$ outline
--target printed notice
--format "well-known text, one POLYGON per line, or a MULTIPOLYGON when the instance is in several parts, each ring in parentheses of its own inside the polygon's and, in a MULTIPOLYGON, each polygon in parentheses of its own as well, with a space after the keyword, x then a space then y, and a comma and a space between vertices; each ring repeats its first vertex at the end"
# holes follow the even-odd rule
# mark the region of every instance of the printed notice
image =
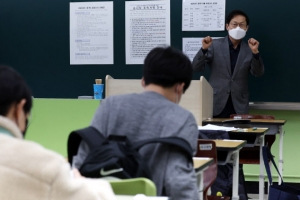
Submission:
POLYGON ((185 31, 223 31, 225 28, 225 0, 182 0, 182 30, 185 31))
POLYGON ((113 2, 77 2, 75 3, 70 3, 70 65, 91 64, 113 64, 113 2))
POLYGON ((126 1, 126 64, 142 64, 147 54, 155 47, 160 46, 170 45, 170 1, 126 1))
MULTIPOLYGON (((189 58, 192 62, 193 59, 201 48, 202 46, 202 42, 203 38, 197 37, 199 38, 182 38, 182 50, 189 58)), ((213 40, 221 37, 212 37, 213 40)))

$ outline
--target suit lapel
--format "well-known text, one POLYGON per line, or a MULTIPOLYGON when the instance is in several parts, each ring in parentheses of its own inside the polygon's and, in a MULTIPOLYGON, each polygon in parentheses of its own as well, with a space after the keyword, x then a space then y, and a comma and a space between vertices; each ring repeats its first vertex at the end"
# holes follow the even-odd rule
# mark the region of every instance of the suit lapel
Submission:
POLYGON ((223 56, 224 60, 226 64, 229 75, 231 76, 231 71, 230 58, 229 45, 228 40, 228 36, 227 36, 225 37, 224 38, 223 43, 221 45, 221 49, 223 56))
POLYGON ((237 59, 236 66, 235 66, 232 78, 234 78, 240 68, 241 67, 246 55, 246 47, 247 49, 246 42, 245 44, 242 40, 241 42, 240 45, 240 51, 237 59))

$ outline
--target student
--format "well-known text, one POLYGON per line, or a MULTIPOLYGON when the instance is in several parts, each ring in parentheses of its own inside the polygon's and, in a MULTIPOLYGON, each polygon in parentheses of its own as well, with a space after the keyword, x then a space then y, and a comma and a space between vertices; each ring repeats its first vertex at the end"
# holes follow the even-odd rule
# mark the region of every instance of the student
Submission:
POLYGON ((112 200, 116 199, 109 184, 103 180, 94 180, 81 177, 77 170, 71 170, 69 165, 64 158, 56 153, 46 149, 36 143, 22 140, 25 134, 32 105, 32 99, 31 94, 25 82, 19 74, 11 68, 0 65, 0 160, 0 200, 39 200, 43 199, 54 200, 112 200))
POLYGON ((238 10, 234 10, 226 17, 226 28, 228 32, 228 36, 218 39, 212 40, 212 38, 208 36, 202 40, 202 47, 193 60, 193 67, 195 71, 203 71, 207 63, 210 67, 211 71, 209 81, 214 91, 214 97, 213 114, 214 118, 229 118, 231 114, 248 114, 249 101, 248 80, 249 73, 255 76, 261 76, 264 72, 264 66, 258 49, 259 45, 259 42, 253 38, 248 39, 248 44, 242 41, 249 27, 249 17, 242 11, 238 10))
MULTIPOLYGON (((153 138, 175 136, 185 139, 190 145, 195 153, 197 144, 198 134, 197 125, 195 119, 191 113, 178 105, 183 94, 189 87, 192 77, 193 70, 190 61, 182 52, 171 47, 157 47, 150 51, 144 61, 144 65, 142 82, 145 92, 138 94, 131 94, 111 96, 102 101, 90 125, 94 127, 106 137, 112 134, 117 135, 126 135, 132 143, 142 140, 153 138)), ((195 173, 193 165, 185 155, 180 152, 175 148, 158 144, 149 144, 141 149, 140 153, 149 160, 148 165, 152 171, 152 179, 156 185, 158 195, 168 196, 172 199, 181 200, 198 200, 199 196, 197 186, 195 173)), ((89 151, 89 148, 85 142, 81 142, 78 153, 74 163, 76 167, 80 167, 82 163, 89 151)))

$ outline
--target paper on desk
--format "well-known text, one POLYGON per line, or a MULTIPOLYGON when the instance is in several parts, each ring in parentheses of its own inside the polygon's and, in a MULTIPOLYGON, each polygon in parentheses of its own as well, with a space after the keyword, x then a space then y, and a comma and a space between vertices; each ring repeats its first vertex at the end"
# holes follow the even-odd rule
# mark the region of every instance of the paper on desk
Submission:
POLYGON ((198 130, 217 130, 228 131, 237 130, 237 128, 231 127, 217 126, 219 125, 206 124, 208 125, 202 126, 198 126, 198 130))

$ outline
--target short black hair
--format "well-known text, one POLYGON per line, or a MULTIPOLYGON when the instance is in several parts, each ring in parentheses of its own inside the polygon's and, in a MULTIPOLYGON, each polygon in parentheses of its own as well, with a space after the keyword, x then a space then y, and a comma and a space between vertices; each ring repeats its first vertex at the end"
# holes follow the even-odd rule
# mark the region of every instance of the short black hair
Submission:
POLYGON ((226 24, 229 24, 230 22, 235 16, 240 15, 244 16, 246 18, 246 22, 248 26, 250 22, 248 15, 244 12, 240 10, 234 10, 230 12, 227 16, 226 20, 226 24))
POLYGON ((5 116, 7 115, 10 108, 14 103, 18 103, 23 99, 27 100, 24 106, 24 110, 25 114, 29 113, 31 109, 32 105, 32 99, 31 92, 25 81, 18 72, 17 72, 12 68, 8 66, 0 65, 0 115, 5 116))
POLYGON ((145 81, 145 85, 154 84, 159 85, 166 88, 171 87, 177 83, 185 83, 184 88, 184 92, 188 88, 192 79, 193 71, 191 62, 188 57, 179 50, 169 46, 164 47, 157 47, 151 50, 146 57, 144 61, 144 65, 143 76, 145 81))

